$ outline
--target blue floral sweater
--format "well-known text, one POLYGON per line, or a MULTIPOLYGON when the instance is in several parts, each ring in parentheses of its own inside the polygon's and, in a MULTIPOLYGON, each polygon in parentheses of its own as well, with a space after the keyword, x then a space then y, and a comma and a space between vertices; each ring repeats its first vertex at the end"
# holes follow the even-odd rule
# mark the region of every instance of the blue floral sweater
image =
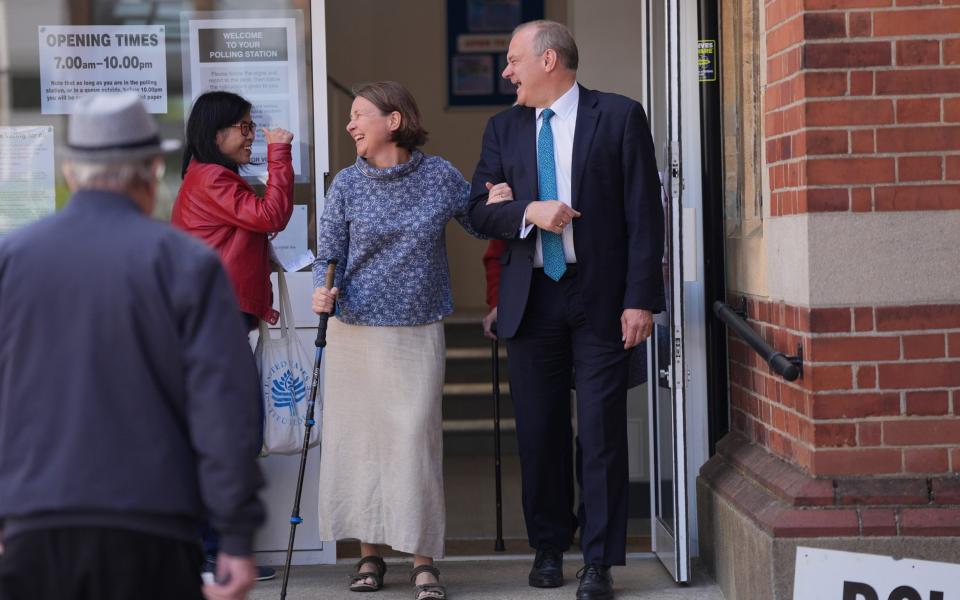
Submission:
POLYGON ((456 218, 469 233, 479 237, 468 221, 466 211, 470 186, 458 170, 444 159, 414 151, 409 161, 386 169, 375 169, 359 156, 354 166, 338 172, 329 188, 321 220, 317 262, 313 266, 316 287, 322 286, 328 258, 338 259, 335 284, 339 289, 337 315, 344 323, 375 326, 413 326, 435 322, 452 313, 453 309, 444 229, 451 218, 456 218))

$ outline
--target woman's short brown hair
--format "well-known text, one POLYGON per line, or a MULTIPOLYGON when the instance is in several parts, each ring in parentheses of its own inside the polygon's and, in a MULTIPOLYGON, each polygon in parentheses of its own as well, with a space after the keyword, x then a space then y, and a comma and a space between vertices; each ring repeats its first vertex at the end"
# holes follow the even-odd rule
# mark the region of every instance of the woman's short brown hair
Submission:
POLYGON ((366 84, 354 89, 354 96, 362 97, 374 104, 385 116, 395 111, 401 115, 401 122, 399 128, 393 132, 391 140, 401 147, 411 151, 426 143, 429 133, 421 126, 421 116, 417 105, 411 93, 399 83, 390 81, 366 84))

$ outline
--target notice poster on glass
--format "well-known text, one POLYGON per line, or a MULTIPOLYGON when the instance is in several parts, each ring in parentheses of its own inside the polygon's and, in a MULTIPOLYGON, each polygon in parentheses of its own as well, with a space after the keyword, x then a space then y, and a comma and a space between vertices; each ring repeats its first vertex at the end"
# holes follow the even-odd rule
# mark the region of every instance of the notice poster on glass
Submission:
POLYGON ((39 26, 39 58, 42 114, 70 114, 74 103, 83 96, 96 93, 134 91, 139 93, 150 113, 167 113, 166 51, 164 25, 112 26, 39 26))
POLYGON ((286 228, 275 236, 271 241, 271 256, 274 261, 279 264, 288 272, 295 272, 313 263, 316 258, 308 246, 307 205, 294 205, 291 218, 286 228))
POLYGON ((0 237, 23 225, 53 213, 55 206, 54 132, 51 126, 22 126, 18 127, 0 127, 0 237))
POLYGON ((514 85, 500 76, 506 66, 506 55, 514 28, 524 22, 544 18, 544 0, 446 0, 448 72, 448 106, 509 105, 516 101, 516 89, 514 85))
POLYGON ((252 118, 258 126, 250 163, 240 174, 253 180, 267 172, 267 145, 260 128, 283 128, 295 133, 292 155, 296 182, 310 181, 310 169, 305 167, 304 160, 307 155, 308 123, 306 104, 303 16, 301 10, 289 11, 273 11, 261 14, 244 11, 194 12, 182 14, 183 28, 189 38, 184 47, 183 69, 185 120, 189 114, 193 101, 207 91, 229 91, 240 95, 252 103, 252 118))

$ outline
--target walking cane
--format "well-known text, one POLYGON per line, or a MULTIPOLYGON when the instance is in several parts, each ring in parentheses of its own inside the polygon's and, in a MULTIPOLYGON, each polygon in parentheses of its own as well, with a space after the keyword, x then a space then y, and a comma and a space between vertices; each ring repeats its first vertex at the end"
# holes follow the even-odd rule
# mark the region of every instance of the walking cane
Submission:
MULTIPOLYGON (((502 487, 501 452, 500 405, 499 372, 499 352, 498 341, 495 337, 491 342, 492 352, 492 369, 493 389, 494 427, 495 483, 496 505, 496 529, 495 552, 501 552, 505 550, 502 527, 502 487)), ((491 324, 491 332, 496 336, 496 321, 491 324)))
MULTIPOLYGON (((319 315, 318 331, 315 342, 316 350, 310 398, 308 403, 305 421, 305 434, 300 458, 299 471, 294 504, 290 520, 291 526, 285 562, 280 600, 285 600, 295 538, 296 526, 302 522, 299 512, 311 431, 315 424, 314 413, 316 399, 320 376, 320 372, 323 350, 326 345, 326 335, 329 313, 319 315)), ((337 259, 330 259, 327 264, 325 280, 325 288, 333 288, 337 259)))

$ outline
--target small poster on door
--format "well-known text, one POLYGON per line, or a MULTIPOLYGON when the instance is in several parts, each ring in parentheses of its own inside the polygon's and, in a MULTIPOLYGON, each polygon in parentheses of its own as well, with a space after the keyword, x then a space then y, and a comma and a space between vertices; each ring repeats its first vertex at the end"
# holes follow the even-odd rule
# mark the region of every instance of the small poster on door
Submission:
POLYGON ((135 91, 140 95, 150 113, 167 113, 166 51, 164 25, 112 26, 39 26, 39 57, 41 114, 70 114, 77 99, 90 94, 135 91))
POLYGON ((240 174, 254 181, 267 172, 267 144, 260 129, 281 127, 294 133, 293 162, 296 182, 310 181, 310 174, 304 163, 308 150, 308 121, 306 105, 304 41, 302 11, 271 11, 269 17, 245 11, 220 11, 197 13, 183 13, 182 20, 189 40, 184 45, 184 54, 185 119, 189 114, 193 101, 207 91, 229 91, 240 95, 252 103, 251 118, 258 126, 250 163, 240 174))
POLYGON ((698 78, 699 82, 713 82, 717 81, 716 64, 717 66, 716 44, 716 40, 698 40, 698 78))
POLYGON ((54 130, 49 126, 22 126, 18 127, 0 127, 0 238, 19 227, 53 213, 55 206, 54 130))

